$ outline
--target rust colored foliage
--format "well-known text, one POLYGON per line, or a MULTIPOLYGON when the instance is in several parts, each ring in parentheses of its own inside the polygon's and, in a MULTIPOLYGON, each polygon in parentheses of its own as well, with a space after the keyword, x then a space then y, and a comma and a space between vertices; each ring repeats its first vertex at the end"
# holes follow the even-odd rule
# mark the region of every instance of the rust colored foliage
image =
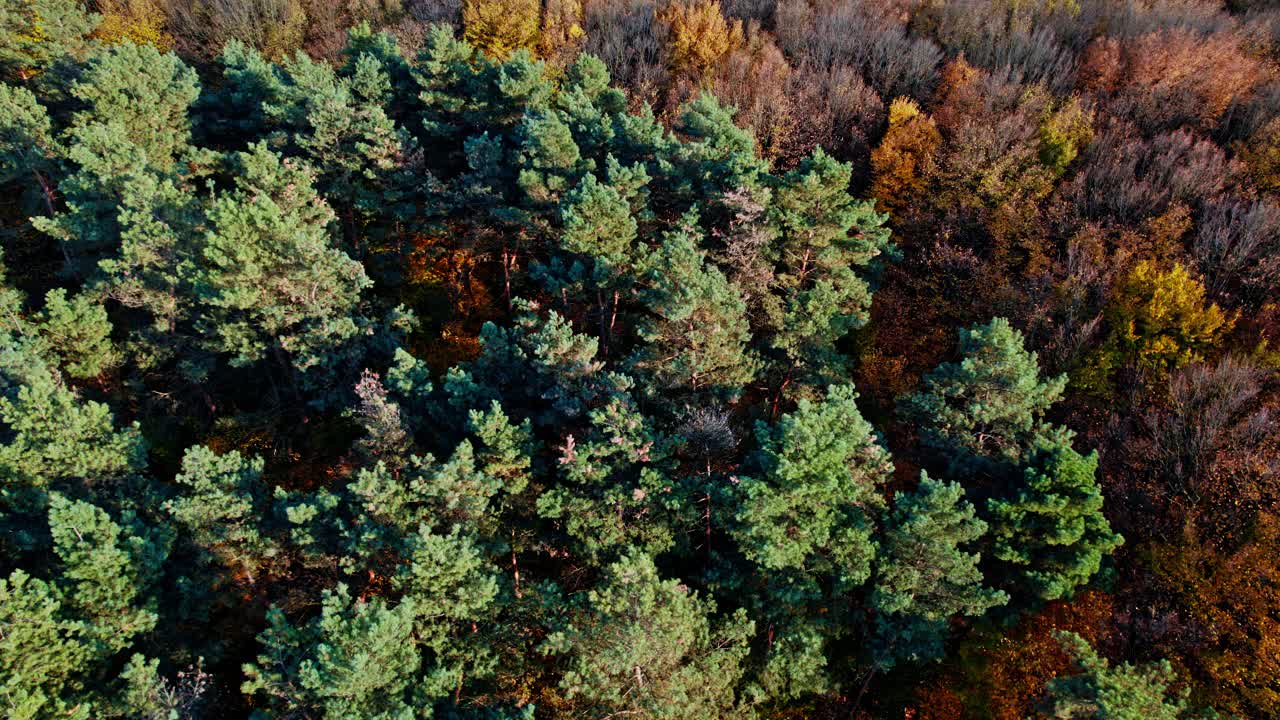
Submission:
POLYGON ((1148 133, 1187 127, 1207 131, 1215 129, 1230 104, 1247 93, 1267 76, 1265 64, 1247 52, 1243 39, 1234 33, 1222 32, 1205 35, 1186 29, 1170 29, 1148 33, 1123 46, 1112 39, 1096 40, 1086 54, 1081 75, 1082 85, 1109 99, 1111 112, 1130 118, 1148 133))
POLYGON ((1072 661, 1055 637, 1055 631, 1074 631, 1095 646, 1106 639, 1106 628, 1113 613, 1112 596, 1097 590, 1089 590, 1068 601, 1051 602, 1040 612, 1022 619, 1012 630, 978 638, 961 648, 961 676, 956 680, 957 690, 971 713, 976 711, 993 720, 1023 720, 1033 714, 1033 710, 1043 697, 1046 684, 1050 679, 1073 672, 1072 661))
POLYGON ((1198 684, 1198 694, 1222 711, 1245 717, 1273 717, 1280 712, 1280 689, 1275 680, 1280 677, 1280 522, 1273 513, 1262 513, 1246 533, 1237 537, 1211 539, 1190 530, 1177 542, 1152 544, 1146 555, 1157 580, 1153 591, 1168 594, 1178 611, 1185 614, 1192 625, 1186 632, 1190 637, 1170 637, 1168 642, 1189 643, 1181 654, 1198 684))

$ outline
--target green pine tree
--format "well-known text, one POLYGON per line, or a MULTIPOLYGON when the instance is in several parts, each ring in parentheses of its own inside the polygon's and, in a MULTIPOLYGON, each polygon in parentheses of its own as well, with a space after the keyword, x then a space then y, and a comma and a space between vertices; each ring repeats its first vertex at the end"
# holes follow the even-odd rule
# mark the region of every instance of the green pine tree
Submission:
POLYGON ((622 714, 653 718, 725 717, 736 710, 735 692, 753 625, 741 611, 715 623, 709 618, 716 606, 675 580, 662 580, 650 557, 632 553, 609 566, 600 587, 585 594, 583 605, 571 614, 566 627, 549 637, 543 649, 567 656, 561 685, 579 717, 606 718, 622 714))
POLYGON ((1172 689, 1176 676, 1170 664, 1165 661, 1139 666, 1128 663, 1113 665, 1105 658, 1098 655, 1082 637, 1070 632, 1058 632, 1057 638, 1072 657, 1081 673, 1067 677, 1054 679, 1049 682, 1048 693, 1041 717, 1065 720, 1191 720, 1198 717, 1207 720, 1218 716, 1211 711, 1201 714, 1189 711, 1186 691, 1179 693, 1172 689))
POLYGON ((884 224, 887 217, 874 211, 873 202, 856 200, 848 194, 852 170, 851 165, 837 161, 820 149, 776 183, 769 212, 770 221, 779 231, 775 250, 777 271, 773 280, 782 298, 782 317, 772 319, 776 325, 773 344, 786 353, 791 364, 807 364, 813 370, 840 364, 834 353, 834 342, 869 319, 871 285, 858 271, 867 271, 875 259, 889 250, 889 230, 884 224))
POLYGON ((78 56, 85 52, 90 44, 87 37, 101 21, 100 16, 90 13, 84 5, 76 0, 32 0, 20 2, 6 3, 0 9, 0 79, 6 81, 27 81, 37 76, 54 63, 66 56, 78 56))
POLYGON ((1071 434, 1065 431, 1037 440, 1035 452, 1022 470, 1023 477, 1006 496, 991 499, 988 504, 994 542, 993 556, 1002 561, 1011 577, 1011 588, 1044 600, 1068 597, 1097 573, 1104 557, 1112 553, 1124 540, 1113 531, 1102 511, 1103 499, 1095 477, 1098 460, 1096 452, 1084 457, 1071 448, 1071 434))
POLYGON ((262 697, 266 707, 263 717, 315 716, 359 720, 412 720, 415 716, 414 691, 421 660, 414 635, 415 602, 408 598, 394 607, 378 597, 370 601, 353 600, 343 584, 323 593, 321 616, 299 625, 292 624, 277 606, 268 611, 268 628, 259 635, 261 650, 256 662, 245 664, 242 691, 262 697))
POLYGON ((366 320, 360 312, 362 291, 371 284, 361 265, 334 246, 328 228, 333 219, 332 211, 314 192, 312 170, 299 162, 280 158, 261 143, 239 156, 236 189, 215 199, 208 212, 210 228, 205 236, 199 261, 193 269, 194 290, 203 309, 201 326, 206 343, 212 350, 229 354, 233 365, 246 365, 270 356, 289 361, 300 371, 334 363, 344 345, 356 338, 366 320))
POLYGON ((1018 461, 1044 427, 1043 414, 1061 395, 1067 380, 1065 376, 1041 380, 1035 354, 1024 349, 1022 335, 1003 318, 995 318, 990 323, 960 330, 960 361, 941 364, 925 376, 922 390, 905 398, 900 405, 900 415, 904 421, 917 428, 922 442, 956 462, 976 456, 1018 461))
POLYGON ((277 544, 265 531, 261 524, 270 517, 270 503, 266 485, 262 480, 263 461, 259 458, 245 458, 237 450, 220 455, 203 446, 195 446, 187 449, 182 461, 182 467, 175 480, 181 490, 179 496, 166 502, 165 509, 186 532, 183 536, 223 566, 243 571, 252 583, 257 570, 281 552, 277 544))
POLYGON ((659 249, 649 257, 641 284, 641 301, 649 312, 636 329, 643 344, 633 355, 629 363, 645 381, 642 386, 654 397, 673 404, 680 396, 706 394, 727 397, 735 396, 755 377, 756 363, 748 347, 751 338, 746 317, 746 308, 738 291, 715 266, 708 262, 690 229, 684 228, 669 234, 659 249))
POLYGON ((105 308, 87 294, 77 294, 68 301, 65 289, 49 290, 46 295, 44 308, 33 318, 37 331, 48 345, 50 353, 57 358, 63 370, 70 376, 76 378, 93 378, 116 363, 118 358, 110 338, 112 327, 105 308))
POLYGON ((802 400, 794 412, 782 417, 775 426, 759 423, 756 432, 761 448, 757 462, 759 475, 740 479, 742 498, 734 534, 745 556, 763 568, 774 570, 793 569, 830 576, 837 587, 854 588, 868 578, 875 551, 874 519, 884 503, 879 489, 891 476, 892 464, 870 424, 862 416, 855 403, 857 395, 851 385, 832 386, 821 403, 802 400))
POLYGON ((974 507, 966 501, 960 484, 935 481, 922 472, 919 486, 914 493, 897 496, 892 516, 888 519, 870 602, 877 615, 876 662, 887 668, 902 660, 917 662, 942 658, 952 616, 977 616, 1008 601, 1007 594, 983 586, 983 576, 978 567, 979 555, 964 550, 987 531, 987 524, 976 517, 974 507))

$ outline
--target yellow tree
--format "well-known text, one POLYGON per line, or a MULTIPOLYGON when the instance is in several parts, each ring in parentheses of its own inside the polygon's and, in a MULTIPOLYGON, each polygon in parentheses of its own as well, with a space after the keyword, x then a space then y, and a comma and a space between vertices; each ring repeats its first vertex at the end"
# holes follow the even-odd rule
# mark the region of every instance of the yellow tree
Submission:
POLYGON ((464 36, 467 42, 494 58, 504 59, 518 49, 532 49, 538 44, 541 13, 541 4, 539 0, 463 0, 463 20, 464 36))
POLYGON ((99 0, 98 6, 102 15, 102 21, 93 36, 110 44, 129 42, 137 44, 149 44, 166 51, 173 47, 174 38, 165 31, 166 15, 161 3, 156 0, 99 0))
POLYGON ((1176 263, 1166 272, 1150 261, 1142 261, 1118 282, 1114 297, 1105 314, 1109 329, 1108 339, 1078 376, 1080 386, 1099 391, 1109 391, 1116 372, 1125 368, 1149 376, 1163 376, 1174 369, 1202 359, 1204 352, 1214 347, 1221 335, 1231 328, 1235 318, 1224 313, 1216 304, 1206 303, 1204 286, 1189 274, 1182 265, 1176 263))
POLYGON ((583 17, 583 0, 545 0, 542 9, 542 26, 538 46, 539 55, 557 67, 562 67, 571 63, 576 59, 585 35, 582 25, 583 17))
POLYGON ((881 143, 872 153, 873 182, 872 195, 877 201, 880 209, 888 212, 895 218, 923 193, 927 180, 936 168, 935 156, 942 139, 933 119, 921 111, 914 101, 900 96, 892 102, 889 111, 889 127, 881 143))
POLYGON ((676 73, 700 80, 729 53, 743 45, 744 35, 741 20, 728 21, 724 16, 718 0, 674 0, 659 12, 658 17, 669 26, 668 49, 672 66, 676 73))

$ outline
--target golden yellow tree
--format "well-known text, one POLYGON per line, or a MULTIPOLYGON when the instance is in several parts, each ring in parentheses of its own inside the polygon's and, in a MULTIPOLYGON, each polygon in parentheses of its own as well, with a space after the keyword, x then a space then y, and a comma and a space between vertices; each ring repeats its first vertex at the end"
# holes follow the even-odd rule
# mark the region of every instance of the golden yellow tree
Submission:
POLYGON ((150 44, 162 50, 173 49, 173 37, 166 32, 165 25, 167 20, 165 10, 157 0, 99 0, 98 7, 103 20, 94 33, 94 37, 111 44, 130 42, 137 44, 150 44))
POLYGON ((921 112, 915 102, 901 96, 892 102, 889 109, 889 127, 881 143, 872 153, 873 184, 872 193, 880 209, 896 217, 922 194, 929 177, 935 169, 935 156, 942 139, 933 119, 921 112))
POLYGON ((1164 272, 1152 261, 1142 261, 1117 283, 1114 296, 1105 314, 1109 329, 1107 340, 1077 377, 1078 385, 1097 391, 1110 391, 1116 372, 1122 369, 1136 370, 1144 375, 1160 377, 1181 366, 1203 359, 1203 353, 1215 346, 1222 334, 1230 330, 1236 318, 1226 315, 1216 304, 1206 303, 1204 286, 1177 263, 1164 272))
POLYGON ((583 0, 545 0, 542 9, 542 25, 538 47, 539 55, 557 67, 566 66, 576 58, 585 35, 582 25, 583 17, 583 0))
POLYGON ((674 0, 659 12, 658 17, 669 26, 668 49, 672 67, 677 73, 700 80, 705 77, 708 71, 734 50, 744 44, 743 24, 738 20, 729 21, 724 17, 718 0, 674 0))
POLYGON ((541 3, 537 0, 465 0, 463 4, 463 26, 465 40, 493 58, 504 59, 518 49, 534 49, 538 43, 541 14, 541 3))

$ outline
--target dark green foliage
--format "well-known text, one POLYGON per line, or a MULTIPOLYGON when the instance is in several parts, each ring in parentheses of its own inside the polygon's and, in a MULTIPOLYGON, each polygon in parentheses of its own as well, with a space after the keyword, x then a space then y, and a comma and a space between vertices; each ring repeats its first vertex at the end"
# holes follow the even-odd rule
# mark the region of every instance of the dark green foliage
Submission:
POLYGON ((704 254, 688 231, 678 231, 666 237, 661 248, 647 260, 641 294, 649 315, 639 324, 638 333, 644 345, 632 358, 631 364, 649 392, 664 396, 692 394, 732 397, 753 379, 757 364, 748 347, 751 338, 746 316, 746 309, 739 292, 718 269, 708 263, 704 254))
POLYGON ((925 377, 922 391, 905 398, 899 408, 903 419, 917 427, 922 442, 960 464, 975 456, 1017 460, 1028 449, 1037 433, 1044 429, 1043 416, 1048 407, 1059 398, 1066 384, 1065 375, 1045 380, 1040 379, 1036 355, 1024 349, 1022 335, 1003 318, 995 318, 989 324, 960 330, 959 362, 942 364, 925 377))
POLYGON ((848 385, 831 387, 825 400, 819 404, 802 399, 795 412, 785 416, 773 427, 762 423, 756 428, 760 446, 759 477, 741 478, 742 503, 735 535, 745 555, 761 567, 778 570, 792 569, 829 574, 838 586, 855 587, 868 577, 876 545, 873 539, 874 519, 884 503, 879 489, 892 472, 892 464, 871 427, 860 415, 855 403, 856 392, 848 385))
POLYGON ((262 695, 269 709, 261 717, 287 717, 301 713, 366 720, 408 720, 414 716, 412 700, 420 662, 413 636, 415 603, 409 599, 392 608, 380 598, 368 603, 352 599, 345 586, 339 585, 335 591, 325 591, 321 616, 301 626, 293 626, 276 607, 268 615, 269 627, 259 638, 263 648, 256 664, 245 665, 244 692, 262 695))
POLYGON ((171 539, 138 526, 125 529, 95 505, 53 494, 49 503, 48 529, 56 556, 50 580, 40 580, 19 569, 0 581, 0 617, 8 631, 0 635, 0 669, 4 670, 0 693, 12 718, 62 717, 84 718, 117 716, 110 711, 113 659, 156 625, 157 611, 152 594, 171 539))
POLYGON ((211 555, 218 563, 245 572, 251 579, 256 570, 280 552, 275 543, 258 526, 269 515, 268 492, 261 479, 263 464, 261 459, 244 458, 236 450, 220 456, 201 445, 187 449, 176 482, 181 486, 180 495, 166 503, 165 508, 185 531, 184 538, 211 555))
MULTIPOLYGON (((704 3, 660 11, 652 0, 559 0, 544 7, 542 42, 494 58, 421 19, 461 15, 456 4, 304 5, 311 23, 352 24, 345 48, 278 59, 239 42, 193 50, 191 20, 266 9, 225 2, 182 9, 147 45, 124 40, 136 3, 95 2, 110 28, 89 39, 97 18, 61 0, 21 0, 0 10, 0 235, 7 271, 0 287, 0 707, 16 718, 252 718, 381 719, 922 717, 956 708, 1023 717, 981 696, 1001 670, 985 657, 1086 613, 1124 618, 1147 593, 1105 595, 1096 579, 1176 572, 1165 566, 1105 572, 1136 505, 1166 503, 1175 490, 1144 479, 1146 455, 1157 455, 1187 510, 1159 533, 1223 526, 1222 546, 1264 534, 1272 391, 1261 372, 1234 423, 1183 469, 1160 433, 1128 437, 1122 409, 1098 408, 1039 370, 1072 371, 1097 338, 1113 336, 1114 276, 1130 262, 1163 273, 1205 211, 1168 200, 1142 229, 1120 227, 1114 212, 1079 217, 1070 184, 1099 173, 1085 118, 1015 116, 989 127, 973 118, 1039 101, 1045 90, 953 62, 939 80, 926 8, 828 8, 829 3, 704 3), (955 168, 968 156, 999 163, 1032 156, 1060 119, 1077 139, 1041 191, 1014 204, 950 207, 944 198, 1006 195, 1007 169, 955 168), (899 158, 908 184, 868 176, 886 101, 866 84, 909 92, 933 141, 899 158), (667 67, 693 39, 667 36, 672 17, 719 23, 728 14, 762 21, 694 71, 667 67), (649 43, 632 49, 587 37, 607 57, 570 56, 583 26, 649 43), (867 186, 904 188, 886 217, 858 195, 867 186), (1010 316, 962 331, 954 363, 936 338, 996 311, 1010 316), (709 89, 756 104, 742 116, 709 89), (645 86, 614 88, 608 65, 645 86), (966 155, 952 146, 976 137, 991 143, 966 155), (818 21, 834 12, 844 42, 818 21), (1239 496, 1229 513, 1206 508, 1239 496)), ((1122 697, 1152 697, 1186 716, 1163 673, 1106 664, 1080 651, 1085 675, 1053 682, 1051 712, 1066 717, 1124 717, 1122 697)), ((1169 618, 1196 618, 1195 632, 1234 649, 1251 613, 1158 606, 1137 636, 1168 626, 1159 648, 1198 642, 1169 618)), ((1252 165, 1200 193, 1217 204, 1270 203, 1252 165)), ((1187 425, 1180 389, 1140 386, 1132 396, 1187 425)), ((1044 14, 1127 38, 1124 20, 1084 8, 1044 14)), ((1062 91, 1105 82, 1108 44, 1072 43, 1096 55, 1062 91)), ((1261 88, 1220 113, 1252 125, 1270 97, 1261 88)), ((1206 285, 1224 305, 1267 295, 1260 284, 1238 293, 1230 279, 1206 285)), ((1187 665, 1195 677, 1230 677, 1230 663, 1206 652, 1187 665)), ((1051 106, 1110 112, 1102 95, 1056 99, 1051 106)), ((1195 357, 1255 332, 1243 319, 1195 357)), ((1270 368, 1275 353, 1259 340, 1242 349, 1270 368)), ((1213 137, 1254 136, 1254 128, 1223 125, 1213 137)), ((1026 698, 1044 688, 1039 678, 1011 694, 1026 698)), ((1236 575, 1269 578, 1240 558, 1236 575)), ((1250 30, 1263 64, 1265 32, 1250 30)), ((338 26, 305 37, 322 45, 338 26)))
POLYGON ((815 370, 836 361, 833 357, 833 344, 853 329, 867 322, 872 290, 866 278, 856 274, 889 249, 889 232, 883 225, 887 217, 875 212, 870 202, 856 200, 847 193, 852 169, 819 149, 793 171, 778 181, 769 215, 780 233, 774 251, 779 267, 775 282, 782 294, 781 317, 775 320, 778 324, 774 345, 785 351, 791 362, 811 364, 815 370))
POLYGON ((581 607, 571 611, 567 626, 549 637, 544 649, 569 656, 561 686, 581 717, 605 718, 621 713, 657 718, 719 717, 734 713, 736 703, 734 689, 747 650, 746 643, 753 626, 741 611, 713 625, 707 618, 715 606, 676 580, 662 580, 650 557, 632 552, 608 567, 600 587, 585 594, 581 607))
POLYGON ((361 292, 371 283, 360 265, 335 247, 327 228, 334 214, 314 192, 311 170, 298 162, 280 158, 260 143, 238 157, 237 189, 214 200, 208 212, 210 225, 192 281, 197 298, 208 309, 201 322, 206 344, 213 350, 230 354, 232 363, 246 365, 271 355, 289 359, 299 371, 331 364, 344 345, 356 336, 365 320, 359 313, 361 292))
POLYGON ((497 399, 506 411, 531 420, 538 427, 557 427, 568 421, 581 421, 589 410, 604 403, 607 399, 627 392, 633 383, 626 376, 604 369, 604 363, 597 358, 599 342, 593 337, 576 333, 564 318, 554 311, 541 314, 532 304, 523 304, 512 328, 504 329, 488 323, 481 330, 482 354, 477 360, 450 370, 444 386, 456 407, 481 410, 497 399))
POLYGON ((988 506, 994 542, 993 556, 1006 563, 1017 578, 1013 586, 1047 601, 1067 597, 1097 573, 1103 558, 1112 553, 1124 540, 1111 529, 1102 511, 1103 499, 1095 479, 1098 461, 1096 452, 1084 457, 1071 448, 1071 435, 1067 433, 1038 441, 1035 451, 1023 471, 1023 479, 1009 496, 990 500, 988 506))
POLYGON ((914 493, 897 497, 884 542, 871 603, 878 615, 877 663, 891 667, 899 659, 918 661, 942 658, 950 618, 956 615, 977 616, 1007 601, 1007 594, 984 587, 977 554, 966 552, 962 546, 970 546, 988 530, 985 522, 976 518, 973 506, 964 500, 960 484, 935 481, 922 472, 919 488, 914 493))
POLYGON ((823 403, 801 400, 796 411, 781 418, 776 425, 757 424, 757 437, 760 447, 755 476, 739 478, 733 536, 751 568, 744 577, 733 580, 750 588, 750 600, 771 630, 772 640, 757 682, 764 697, 791 698, 828 691, 838 684, 838 667, 829 665, 828 657, 851 632, 854 620, 844 613, 848 594, 858 589, 870 576, 877 549, 876 522, 885 504, 880 490, 892 473, 892 462, 871 427, 858 411, 852 386, 831 386, 823 403))
POLYGON ((39 335, 48 345, 50 352, 69 376, 76 378, 91 378, 101 373, 117 362, 110 338, 112 327, 105 309, 83 293, 68 300, 64 289, 54 289, 46 295, 44 307, 34 319, 39 335))

